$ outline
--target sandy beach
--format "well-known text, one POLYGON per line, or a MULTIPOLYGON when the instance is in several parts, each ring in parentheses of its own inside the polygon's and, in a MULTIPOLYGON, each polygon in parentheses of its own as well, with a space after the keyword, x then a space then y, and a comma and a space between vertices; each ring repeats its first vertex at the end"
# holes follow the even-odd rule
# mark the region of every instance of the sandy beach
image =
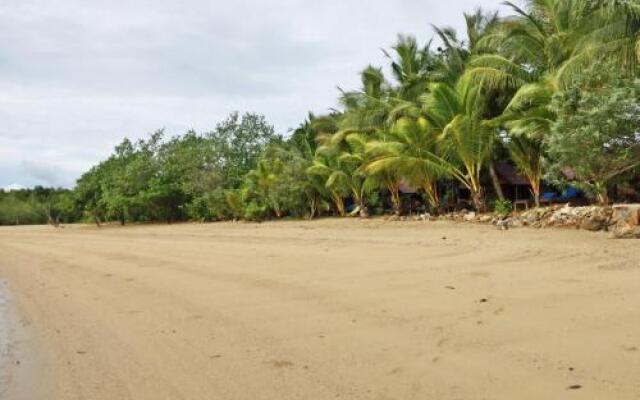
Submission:
MULTIPOLYGON (((0 228, 0 279, 11 292, 9 307, 18 315, 14 324, 28 331, 34 340, 15 342, 19 353, 38 364, 26 374, 32 382, 7 377, 1 381, 11 387, 2 395, 9 400, 220 399, 372 399, 376 400, 445 399, 640 399, 640 247, 637 241, 614 241, 601 234, 580 231, 519 229, 504 232, 488 226, 439 222, 398 222, 331 219, 307 222, 193 224, 94 228, 90 226, 0 228)), ((4 371, 17 378, 23 363, 4 371)))

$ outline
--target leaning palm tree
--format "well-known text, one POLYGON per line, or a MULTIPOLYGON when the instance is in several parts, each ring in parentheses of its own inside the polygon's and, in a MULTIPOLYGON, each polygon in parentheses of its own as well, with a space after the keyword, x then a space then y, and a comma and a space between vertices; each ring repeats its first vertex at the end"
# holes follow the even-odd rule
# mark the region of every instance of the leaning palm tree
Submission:
POLYGON ((494 142, 495 130, 483 119, 486 109, 486 99, 480 87, 474 85, 470 80, 462 79, 454 86, 446 84, 434 84, 423 100, 428 120, 439 134, 439 140, 443 155, 435 155, 436 164, 470 191, 472 200, 476 209, 481 212, 485 209, 484 196, 484 190, 480 180, 482 170, 489 160, 494 142))
MULTIPOLYGON (((456 31, 451 28, 442 28, 434 27, 436 33, 444 47, 439 48, 442 61, 439 72, 433 75, 441 77, 435 80, 454 86, 468 70, 470 60, 494 50, 484 42, 486 37, 492 34, 495 29, 500 26, 501 20, 497 12, 487 12, 481 8, 477 8, 473 13, 464 13, 467 40, 460 40, 456 31)), ((505 199, 495 168, 495 161, 493 157, 487 164, 495 191, 500 199, 505 199)), ((486 95, 492 95, 495 100, 493 108, 501 107, 502 94, 487 92, 486 95)), ((495 137, 495 143, 499 145, 499 139, 495 137)), ((488 110, 489 115, 495 111, 488 110)))
POLYGON ((551 128, 556 116, 550 105, 555 89, 549 82, 543 81, 524 85, 516 93, 499 116, 491 120, 491 125, 497 129, 505 129, 507 133, 506 140, 506 147, 517 167, 530 183, 535 203, 539 207, 540 186, 543 173, 543 157, 545 140, 551 128))
POLYGON ((526 178, 530 185, 536 207, 540 206, 541 181, 543 176, 543 141, 526 136, 513 136, 508 139, 507 147, 512 158, 521 174, 526 178))
POLYGON ((437 187, 437 179, 443 175, 443 170, 439 165, 438 136, 425 117, 421 116, 416 118, 404 117, 400 119, 395 123, 391 133, 391 139, 387 141, 373 141, 367 144, 368 161, 365 165, 366 172, 373 175, 385 172, 400 176, 413 185, 422 189, 427 197, 427 209, 435 210, 439 208, 439 197, 437 187))
POLYGON ((364 217, 368 215, 365 199, 366 194, 370 187, 366 181, 367 177, 361 168, 364 162, 366 137, 353 133, 345 136, 342 131, 331 135, 326 135, 319 138, 320 145, 317 150, 315 163, 308 169, 309 174, 325 177, 326 187, 330 192, 335 205, 341 215, 345 216, 344 198, 349 195, 356 206, 354 212, 364 217))
MULTIPOLYGON (((619 65, 631 74, 635 73, 637 62, 640 56, 640 5, 633 1, 617 0, 596 0, 592 1, 576 0, 528 0, 523 8, 508 1, 504 3, 515 13, 495 25, 478 41, 479 54, 470 59, 465 74, 477 84, 488 90, 500 90, 514 93, 521 106, 529 102, 539 107, 541 98, 549 100, 554 93, 568 87, 582 69, 596 60, 613 57, 619 60, 619 65)), ((534 114, 541 110, 535 109, 534 114)))
POLYGON ((594 22, 595 16, 587 17, 581 6, 583 0, 555 0, 539 1, 529 0, 525 8, 521 8, 510 2, 505 3, 513 10, 515 15, 504 19, 478 40, 478 48, 491 51, 471 58, 464 78, 488 93, 510 99, 506 105, 492 113, 492 126, 506 128, 510 138, 508 149, 517 166, 530 182, 537 204, 539 196, 542 151, 541 147, 555 117, 549 106, 553 95, 569 81, 573 72, 586 58, 595 54, 594 47, 585 28, 594 22), (522 154, 523 146, 527 147, 531 154, 522 154))
POLYGON ((344 199, 348 194, 348 187, 345 183, 345 179, 338 179, 344 175, 342 166, 335 151, 328 147, 322 146, 317 149, 315 158, 312 165, 307 169, 307 173, 313 181, 320 180, 329 193, 335 209, 339 216, 344 217, 346 214, 344 199))
MULTIPOLYGON (((420 96, 428 90, 428 86, 431 82, 432 77, 439 65, 439 61, 438 57, 431 49, 432 41, 430 41, 424 46, 420 46, 414 36, 399 35, 396 43, 392 48, 392 52, 383 51, 385 55, 391 62, 391 71, 396 84, 391 90, 390 97, 407 102, 417 103, 420 96)), ((393 103, 393 99, 388 99, 393 103)))
POLYGON ((442 44, 438 49, 440 57, 440 63, 434 76, 436 81, 448 83, 453 86, 465 72, 470 58, 487 50, 487 46, 482 44, 483 39, 499 25, 500 19, 497 12, 486 12, 479 7, 473 14, 465 13, 464 15, 466 26, 466 34, 468 41, 461 40, 456 30, 450 27, 444 27, 432 26, 438 38, 442 44))
POLYGON ((352 178, 352 197, 362 215, 366 215, 367 211, 364 201, 364 194, 377 188, 382 188, 388 191, 394 211, 397 215, 401 211, 399 194, 401 177, 390 170, 369 173, 364 168, 367 159, 366 146, 367 142, 377 140, 386 141, 389 134, 388 126, 389 116, 398 93, 408 96, 416 96, 422 92, 419 75, 424 73, 423 64, 428 63, 424 48, 420 51, 412 38, 401 39, 395 50, 402 54, 393 68, 395 77, 405 79, 404 89, 393 90, 385 78, 380 68, 368 67, 362 72, 362 89, 352 92, 344 92, 341 100, 345 110, 339 125, 341 129, 330 138, 330 145, 341 150, 340 160, 354 170, 347 171, 352 178))
POLYGON ((353 132, 366 133, 374 132, 382 127, 387 118, 389 108, 388 101, 390 89, 381 68, 377 68, 372 66, 367 66, 361 73, 362 89, 354 91, 341 91, 340 103, 343 105, 344 110, 338 123, 343 138, 347 135, 353 132))

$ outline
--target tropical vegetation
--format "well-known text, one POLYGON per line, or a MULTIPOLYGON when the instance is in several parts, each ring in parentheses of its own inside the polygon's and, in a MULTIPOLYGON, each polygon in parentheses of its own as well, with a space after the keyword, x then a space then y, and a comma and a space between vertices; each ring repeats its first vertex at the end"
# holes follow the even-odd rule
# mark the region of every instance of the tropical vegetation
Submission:
MULTIPOLYGON (((338 108, 325 115, 311 115, 287 135, 278 135, 261 115, 233 113, 210 133, 191 133, 166 139, 162 130, 135 144, 125 138, 110 157, 82 175, 72 193, 63 192, 66 205, 49 207, 64 212, 67 220, 82 216, 99 224, 106 221, 207 221, 231 219, 260 220, 285 217, 350 216, 407 212, 404 193, 411 192, 412 209, 434 213, 446 211, 454 198, 468 200, 466 206, 484 212, 492 203, 499 214, 511 211, 497 172, 498 164, 512 165, 528 183, 531 201, 539 206, 544 190, 559 190, 568 185, 580 188, 589 200, 602 203, 633 198, 640 190, 640 3, 635 0, 525 0, 521 6, 505 1, 506 16, 480 9, 464 15, 466 33, 447 27, 434 27, 435 38, 423 45, 412 36, 399 36, 395 45, 385 53, 389 66, 368 66, 362 71, 360 89, 340 92, 338 108)), ((30 204, 37 195, 4 195, 0 223, 39 222, 43 219, 15 219, 5 204, 20 196, 30 204)))

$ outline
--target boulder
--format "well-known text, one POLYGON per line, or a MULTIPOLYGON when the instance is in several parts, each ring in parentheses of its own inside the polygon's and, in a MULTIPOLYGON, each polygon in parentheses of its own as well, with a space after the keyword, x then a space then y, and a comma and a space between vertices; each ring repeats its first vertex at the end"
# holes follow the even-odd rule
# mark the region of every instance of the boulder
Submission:
POLYGON ((634 226, 626 222, 620 221, 615 227, 612 232, 612 237, 618 239, 640 239, 640 225, 634 226))
POLYGON ((524 226, 524 225, 523 221, 519 218, 511 218, 510 221, 510 226, 514 228, 518 228, 524 226))
MULTIPOLYGON (((594 232, 603 230, 607 228, 608 224, 608 218, 598 215, 591 215, 593 216, 588 216, 584 218, 580 221, 579 227, 582 229, 594 232)), ((569 225, 568 223, 564 225, 569 225)))
POLYGON ((615 205, 613 208, 612 223, 616 224, 620 222, 626 223, 633 227, 640 225, 640 204, 623 204, 619 205, 615 205))
POLYGON ((610 225, 613 226, 612 237, 621 239, 640 238, 640 204, 621 204, 613 206, 613 207, 610 225))
POLYGON ((466 222, 472 222, 476 220, 476 213, 474 212, 469 212, 465 214, 464 213, 463 220, 466 222))

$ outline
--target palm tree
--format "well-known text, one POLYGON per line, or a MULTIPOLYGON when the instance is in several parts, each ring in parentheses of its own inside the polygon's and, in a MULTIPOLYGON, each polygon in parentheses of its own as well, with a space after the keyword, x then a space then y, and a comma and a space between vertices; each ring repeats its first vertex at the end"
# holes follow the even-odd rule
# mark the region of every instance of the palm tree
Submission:
POLYGON ((396 98, 391 100, 401 100, 406 102, 417 103, 420 96, 426 92, 434 74, 439 65, 439 58, 431 49, 432 41, 429 41, 424 47, 419 46, 415 37, 411 36, 399 35, 396 44, 392 47, 393 55, 383 49, 384 54, 391 62, 391 68, 392 74, 397 86, 393 88, 390 97, 396 98))
POLYGON ((481 8, 477 8, 475 12, 471 14, 465 13, 466 33, 468 38, 468 42, 459 39, 458 33, 452 27, 442 27, 432 26, 442 45, 438 50, 440 54, 440 62, 435 81, 442 82, 454 85, 465 72, 470 58, 486 50, 486 46, 481 43, 486 35, 490 33, 499 24, 500 20, 497 12, 485 12, 481 8))
POLYGON ((342 166, 335 151, 328 147, 322 145, 317 151, 313 164, 307 169, 307 173, 310 175, 311 179, 320 179, 329 193, 335 208, 339 216, 344 217, 346 214, 344 199, 348 194, 348 186, 343 178, 345 174, 342 166))
POLYGON ((282 207, 278 199, 274 194, 274 188, 278 180, 284 169, 284 164, 280 159, 276 159, 270 162, 266 160, 262 160, 257 164, 256 168, 250 171, 247 175, 244 180, 247 187, 247 193, 249 197, 255 197, 259 199, 261 204, 267 205, 273 212, 277 218, 281 218, 283 214, 282 207))
POLYGON ((402 177, 412 184, 423 189, 427 198, 428 209, 437 210, 439 206, 439 197, 437 189, 437 179, 443 175, 443 170, 439 166, 438 151, 438 138, 435 131, 424 116, 416 118, 404 117, 396 122, 392 131, 390 141, 373 141, 367 144, 367 151, 369 160, 365 165, 365 170, 370 174, 377 174, 388 171, 402 177))
MULTIPOLYGON (((363 217, 367 214, 367 209, 364 203, 364 194, 378 187, 386 189, 389 193, 395 214, 400 214, 400 201, 399 192, 401 177, 391 170, 379 170, 374 173, 368 172, 364 169, 368 155, 366 151, 367 142, 377 140, 387 141, 388 133, 388 122, 394 99, 391 97, 396 95, 385 78, 380 68, 376 68, 369 66, 362 73, 362 90, 351 92, 343 92, 342 101, 345 108, 340 124, 341 129, 332 136, 329 142, 332 147, 340 149, 340 160, 349 167, 346 175, 351 177, 351 189, 352 197, 363 217)), ((410 38, 405 39, 401 38, 396 51, 403 52, 405 59, 396 64, 394 74, 406 76, 405 94, 413 93, 414 96, 420 90, 419 81, 413 74, 421 74, 422 64, 427 62, 420 60, 410 60, 409 56, 421 58, 425 50, 418 50, 414 40, 410 38)))
POLYGON ((513 136, 508 139, 507 147, 512 158, 521 174, 527 179, 531 187, 536 207, 540 207, 540 200, 541 182, 543 174, 542 164, 543 158, 543 145, 542 141, 526 136, 513 136))
MULTIPOLYGON (((484 39, 494 31, 501 21, 497 12, 487 12, 478 7, 473 13, 464 13, 467 41, 460 40, 456 31, 451 28, 445 28, 433 27, 444 47, 439 48, 442 60, 439 74, 440 78, 435 80, 454 86, 468 70, 469 61, 481 54, 493 50, 483 43, 484 39)), ((488 168, 495 192, 501 200, 505 198, 497 176, 492 154, 492 158, 488 164, 488 168)), ((498 138, 494 137, 497 146, 499 143, 498 138)), ((493 97, 499 100, 499 95, 493 97)))
POLYGON ((439 135, 439 140, 443 155, 434 155, 438 167, 443 169, 470 191, 472 200, 476 209, 481 212, 485 209, 484 196, 484 191, 480 181, 482 168, 486 165, 490 158, 496 131, 482 119, 486 109, 486 100, 480 87, 474 85, 468 79, 462 79, 453 87, 444 83, 436 84, 432 86, 429 94, 423 99, 426 113, 429 121, 439 135))
POLYGON ((478 40, 478 48, 491 51, 486 54, 480 54, 470 59, 466 73, 476 84, 488 90, 514 91, 520 113, 526 111, 526 103, 532 103, 533 114, 540 113, 539 107, 546 105, 541 100, 550 100, 554 93, 567 87, 584 67, 603 57, 618 57, 620 65, 631 73, 635 70, 640 51, 640 6, 629 1, 605 0, 586 1, 582 0, 528 0, 525 7, 521 8, 508 1, 504 3, 511 8, 515 15, 504 19, 495 25, 478 40))
POLYGON ((390 88, 385 78, 381 68, 377 68, 372 66, 369 66, 361 72, 362 89, 354 91, 341 91, 341 96, 340 101, 344 109, 338 124, 343 137, 353 132, 366 133, 370 133, 374 132, 384 125, 390 108, 388 103, 390 88))

